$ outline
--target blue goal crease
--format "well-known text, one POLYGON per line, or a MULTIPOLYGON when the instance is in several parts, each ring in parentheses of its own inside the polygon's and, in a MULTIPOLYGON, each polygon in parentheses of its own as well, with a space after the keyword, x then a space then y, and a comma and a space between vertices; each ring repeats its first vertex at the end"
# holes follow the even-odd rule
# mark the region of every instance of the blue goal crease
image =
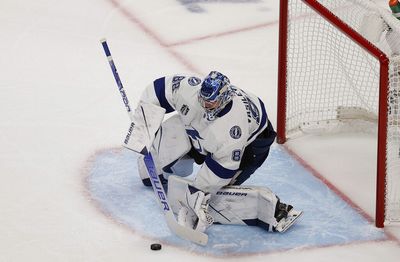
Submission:
POLYGON ((121 149, 120 153, 114 150, 104 151, 96 156, 87 178, 88 189, 93 199, 117 221, 126 225, 142 235, 194 252, 216 256, 220 256, 271 252, 296 248, 315 247, 350 244, 356 242, 382 240, 387 238, 383 230, 378 229, 295 160, 280 146, 274 145, 267 160, 252 176, 245 184, 266 186, 273 190, 283 202, 291 204, 297 209, 304 211, 303 217, 285 233, 271 233, 257 227, 225 225, 214 225, 208 229, 209 243, 204 247, 182 240, 170 232, 151 188, 144 187, 137 173, 137 156, 134 152, 121 149))

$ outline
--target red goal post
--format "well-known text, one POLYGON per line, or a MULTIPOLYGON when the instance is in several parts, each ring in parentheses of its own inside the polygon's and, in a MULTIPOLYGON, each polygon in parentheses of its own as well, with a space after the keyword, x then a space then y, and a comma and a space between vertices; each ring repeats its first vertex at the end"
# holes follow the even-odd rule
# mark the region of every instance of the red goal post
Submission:
POLYGON ((278 143, 285 143, 292 135, 317 126, 343 125, 350 120, 376 122, 378 126, 376 205, 376 227, 383 227, 386 220, 400 221, 400 186, 398 178, 388 178, 388 172, 391 176, 400 175, 400 167, 397 163, 400 157, 400 148, 397 155, 392 153, 393 142, 400 145, 400 124, 399 101, 393 101, 392 93, 399 97, 400 61, 392 58, 393 54, 388 48, 377 47, 378 43, 373 43, 367 39, 361 27, 365 17, 372 13, 384 18, 387 28, 395 28, 399 35, 399 42, 395 43, 400 47, 400 22, 392 17, 390 13, 368 0, 280 0, 279 46, 277 139, 278 143), (388 196, 388 183, 394 183, 398 191, 394 195, 395 201, 388 196), (388 206, 397 210, 388 212, 388 206), (394 161, 394 167, 387 167, 394 161), (386 218, 389 213, 392 217, 386 218), (395 88, 395 91, 388 90, 395 88))

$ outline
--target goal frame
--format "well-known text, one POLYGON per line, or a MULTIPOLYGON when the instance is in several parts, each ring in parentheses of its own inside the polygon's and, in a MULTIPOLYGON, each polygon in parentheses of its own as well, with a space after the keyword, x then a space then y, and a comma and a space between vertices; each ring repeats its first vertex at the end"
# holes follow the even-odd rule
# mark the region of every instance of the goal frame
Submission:
MULTIPOLYGON (((389 59, 386 54, 345 23, 344 22, 316 0, 298 0, 303 2, 340 31, 360 46, 372 56, 379 61, 380 66, 379 75, 378 123, 377 156, 376 194, 375 223, 376 227, 380 228, 384 227, 385 217, 386 170, 386 161, 388 106, 387 95, 388 97, 389 75, 389 59)), ((277 110, 277 143, 282 144, 287 141, 286 130, 286 110, 287 58, 288 24, 288 4, 289 0, 280 0, 279 36, 278 81, 277 110)))

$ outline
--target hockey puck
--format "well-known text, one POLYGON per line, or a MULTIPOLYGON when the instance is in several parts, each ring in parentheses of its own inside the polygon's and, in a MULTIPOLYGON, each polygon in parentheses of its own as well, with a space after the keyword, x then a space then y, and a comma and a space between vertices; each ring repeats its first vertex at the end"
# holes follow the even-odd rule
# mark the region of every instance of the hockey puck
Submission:
POLYGON ((150 250, 158 251, 156 250, 161 250, 162 246, 162 245, 157 243, 153 243, 154 244, 151 244, 150 248, 152 249, 150 250))

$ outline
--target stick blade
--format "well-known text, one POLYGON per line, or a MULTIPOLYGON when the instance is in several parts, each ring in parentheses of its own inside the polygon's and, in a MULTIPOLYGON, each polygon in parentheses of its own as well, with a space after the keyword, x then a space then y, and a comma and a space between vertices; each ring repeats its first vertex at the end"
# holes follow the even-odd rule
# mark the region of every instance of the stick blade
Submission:
POLYGON ((166 212, 165 215, 168 226, 171 230, 173 232, 180 237, 184 239, 192 242, 197 244, 205 246, 207 244, 208 240, 208 235, 202 232, 197 231, 195 230, 181 225, 177 222, 175 217, 172 211, 168 212, 166 212))

